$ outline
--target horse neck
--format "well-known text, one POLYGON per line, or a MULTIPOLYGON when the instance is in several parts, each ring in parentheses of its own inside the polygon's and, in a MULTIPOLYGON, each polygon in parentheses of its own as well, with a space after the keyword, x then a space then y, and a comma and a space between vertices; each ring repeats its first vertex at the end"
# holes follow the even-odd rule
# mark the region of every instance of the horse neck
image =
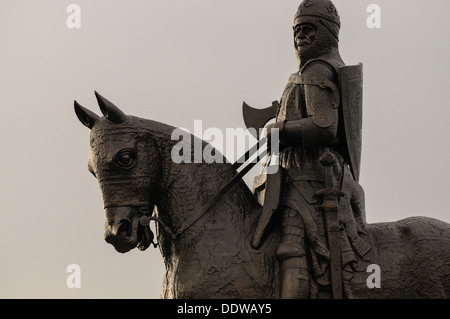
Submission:
MULTIPOLYGON (((177 232, 185 221, 188 225, 194 216, 209 199, 216 195, 225 184, 232 179, 236 172, 232 165, 225 161, 221 163, 174 163, 171 157, 171 152, 175 142, 167 139, 159 139, 162 173, 161 183, 157 205, 158 216, 173 232, 177 232)), ((253 223, 260 207, 252 193, 242 179, 234 186, 212 207, 197 222, 185 233, 192 233, 187 237, 198 236, 201 231, 196 232, 196 228, 203 224, 207 218, 213 218, 215 214, 229 214, 242 215, 236 225, 236 231, 253 223), (224 208, 224 203, 229 206, 224 208)), ((192 160, 194 159, 196 150, 192 148, 192 160)), ((166 238, 160 238, 167 243, 172 241, 166 238)), ((204 147, 207 142, 203 142, 204 147)))
POLYGON ((235 171, 229 163, 174 163, 169 156, 170 152, 165 151, 163 157, 163 176, 158 209, 166 211, 164 219, 174 227, 179 228, 184 221, 189 218, 192 213, 197 211, 212 197, 218 193, 221 188, 233 177, 235 171), (172 218, 170 220, 166 217, 170 214, 172 218))

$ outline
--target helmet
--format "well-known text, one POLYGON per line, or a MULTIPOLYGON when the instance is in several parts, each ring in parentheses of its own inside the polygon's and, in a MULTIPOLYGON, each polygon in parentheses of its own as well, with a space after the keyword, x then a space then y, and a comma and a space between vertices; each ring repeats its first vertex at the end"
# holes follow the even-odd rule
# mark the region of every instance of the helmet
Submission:
POLYGON ((333 3, 329 0, 304 0, 300 5, 295 15, 294 20, 294 26, 298 24, 305 23, 311 23, 317 26, 318 23, 325 25, 336 39, 338 39, 340 26, 340 18, 336 9, 333 3))

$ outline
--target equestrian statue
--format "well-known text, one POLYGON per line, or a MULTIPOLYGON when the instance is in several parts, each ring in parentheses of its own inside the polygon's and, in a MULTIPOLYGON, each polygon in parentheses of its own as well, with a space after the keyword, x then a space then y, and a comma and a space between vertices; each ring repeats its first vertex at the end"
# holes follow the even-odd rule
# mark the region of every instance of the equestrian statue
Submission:
MULTIPOLYGON (((278 155, 278 169, 256 176, 252 192, 242 179, 249 167, 238 172, 239 165, 229 163, 223 156, 223 161, 173 161, 174 147, 179 141, 173 139, 174 126, 128 115, 95 91, 102 117, 75 102, 75 112, 80 122, 91 130, 89 170, 98 180, 106 214, 105 240, 122 253, 136 248, 144 250, 151 246, 159 246, 166 270, 161 297, 166 298, 265 298, 301 299, 382 298, 450 298, 450 224, 428 217, 411 217, 399 221, 370 224, 366 222, 364 191, 359 183, 362 139, 362 64, 344 65, 338 47, 341 22, 335 6, 330 0, 303 0, 294 16, 293 35, 295 52, 298 59, 298 71, 290 76, 280 100, 265 109, 257 109, 243 103, 244 121, 248 128, 259 130, 265 126, 267 143, 276 140, 279 154, 267 150, 269 156, 278 155), (379 281, 375 287, 369 284, 370 268, 379 270, 379 281), (156 225, 156 239, 149 225, 151 221, 156 225), (266 125, 273 118, 275 123, 266 125)), ((182 143, 200 144, 202 149, 192 148, 183 158, 196 158, 196 153, 212 146, 192 135, 182 143)))

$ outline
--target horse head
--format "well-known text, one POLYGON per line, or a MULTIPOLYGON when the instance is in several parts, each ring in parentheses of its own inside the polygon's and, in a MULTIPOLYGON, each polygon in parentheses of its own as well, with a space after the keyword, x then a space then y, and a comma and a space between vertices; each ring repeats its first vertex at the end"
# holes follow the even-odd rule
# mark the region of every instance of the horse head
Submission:
POLYGON ((150 229, 141 225, 140 218, 152 212, 161 177, 161 162, 158 158, 159 154, 158 148, 152 136, 143 129, 142 119, 124 114, 119 108, 96 92, 95 93, 101 111, 104 116, 100 117, 82 106, 75 101, 75 111, 82 124, 91 129, 90 138, 90 157, 88 165, 88 169, 97 179, 101 190, 106 217, 105 228, 105 240, 114 246, 116 250, 123 253, 137 247, 141 250, 145 250, 152 243, 153 235, 150 229))
POLYGON ((155 220, 159 246, 166 268, 166 273, 162 295, 166 298, 245 296, 272 296, 277 293, 276 280, 277 264, 274 251, 278 236, 271 236, 262 250, 254 250, 250 244, 250 237, 261 213, 262 208, 243 180, 241 179, 225 192, 223 187, 236 176, 236 169, 230 162, 210 161, 195 162, 184 160, 185 156, 195 158, 206 149, 210 150, 210 145, 191 134, 184 135, 180 143, 176 138, 179 131, 173 126, 124 114, 120 109, 96 92, 96 96, 103 118, 75 102, 75 111, 80 122, 90 129, 90 149, 89 170, 97 179, 101 190, 106 217, 105 228, 105 240, 119 252, 124 253, 136 247, 143 251, 153 243, 153 233, 148 225, 151 220, 155 220), (182 149, 182 157, 175 146, 195 145, 182 149), (200 142, 202 146, 200 150, 196 147, 200 142), (177 154, 184 159, 180 163, 177 154), (231 280, 238 275, 239 280, 231 280))

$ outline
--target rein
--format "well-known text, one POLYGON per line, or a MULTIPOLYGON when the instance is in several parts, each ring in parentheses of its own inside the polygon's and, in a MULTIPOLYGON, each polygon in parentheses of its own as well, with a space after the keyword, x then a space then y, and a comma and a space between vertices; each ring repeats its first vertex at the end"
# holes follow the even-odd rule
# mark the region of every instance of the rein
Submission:
MULTIPOLYGON (((144 214, 140 218, 139 222, 144 227, 149 227, 150 221, 154 221, 160 224, 163 228, 172 238, 174 240, 192 226, 204 215, 208 212, 210 208, 216 204, 221 197, 225 194, 235 185, 240 181, 242 177, 250 171, 265 155, 270 153, 270 145, 267 145, 266 149, 262 153, 258 155, 257 159, 248 163, 245 167, 229 180, 214 196, 204 203, 198 211, 183 222, 181 226, 178 230, 174 231, 159 218, 150 214, 148 206, 142 206, 139 210, 144 214)), ((232 165, 236 170, 241 166, 265 144, 266 140, 265 137, 251 148, 240 158, 232 165)), ((156 249, 158 243, 151 242, 156 249)))

